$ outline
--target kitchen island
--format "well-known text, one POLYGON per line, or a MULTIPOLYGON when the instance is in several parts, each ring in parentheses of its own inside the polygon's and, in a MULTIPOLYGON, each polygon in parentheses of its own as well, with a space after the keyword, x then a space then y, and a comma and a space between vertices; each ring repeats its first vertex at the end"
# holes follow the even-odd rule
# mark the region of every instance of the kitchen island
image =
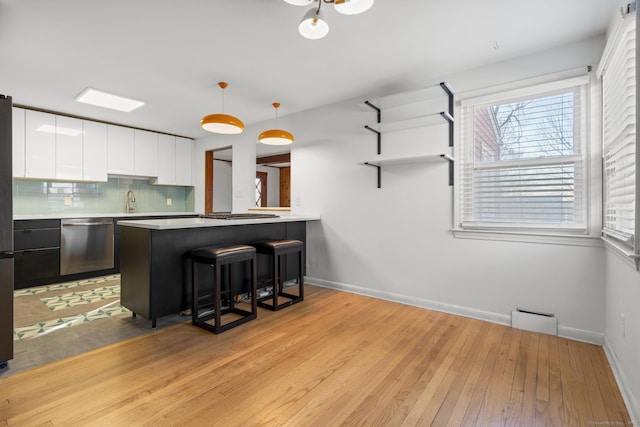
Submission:
MULTIPOLYGON (((230 219, 214 219, 205 217, 117 221, 121 229, 120 256, 121 288, 121 304, 134 313, 152 321, 152 327, 155 327, 157 318, 178 313, 189 308, 191 304, 191 268, 188 255, 192 249, 219 244, 249 244, 253 241, 267 239, 298 239, 306 243, 306 222, 320 220, 319 216, 304 216, 283 215, 263 218, 246 217, 230 219)), ((285 280, 296 276, 295 262, 287 262, 285 280)), ((262 260, 258 260, 258 272, 268 275, 268 264, 262 260)), ((244 284, 235 281, 232 285, 235 289, 241 289, 244 284)))

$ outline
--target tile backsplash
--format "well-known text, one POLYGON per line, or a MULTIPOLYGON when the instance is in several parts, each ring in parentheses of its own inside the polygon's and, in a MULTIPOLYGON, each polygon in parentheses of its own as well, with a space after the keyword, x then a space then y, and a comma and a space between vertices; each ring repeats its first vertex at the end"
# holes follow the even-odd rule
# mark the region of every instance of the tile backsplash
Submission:
POLYGON ((125 198, 128 191, 133 190, 137 202, 131 203, 135 213, 156 212, 193 212, 195 203, 193 187, 169 186, 157 186, 149 184, 148 180, 124 178, 109 178, 107 182, 90 183, 84 182, 69 182, 13 179, 13 214, 100 213, 125 213, 125 198), (171 205, 168 205, 167 199, 171 199, 171 205))

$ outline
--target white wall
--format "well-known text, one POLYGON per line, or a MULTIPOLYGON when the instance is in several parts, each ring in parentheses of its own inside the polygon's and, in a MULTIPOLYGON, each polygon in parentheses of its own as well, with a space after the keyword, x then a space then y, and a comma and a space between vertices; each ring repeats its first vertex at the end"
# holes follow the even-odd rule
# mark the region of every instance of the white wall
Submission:
POLYGON ((227 161, 214 160, 213 177, 214 184, 213 191, 213 208, 214 212, 230 212, 232 209, 232 201, 233 197, 232 186, 232 163, 226 162, 227 161))
MULTIPOLYGON (((376 157, 376 136, 362 127, 375 119, 374 113, 356 105, 367 98, 364 93, 362 99, 352 100, 281 118, 281 125, 296 134, 296 141, 292 147, 292 211, 322 214, 322 222, 308 224, 307 273, 310 281, 423 306, 436 308, 504 323, 509 323, 511 310, 520 307, 556 314, 562 335, 594 342, 602 342, 605 330, 605 274, 604 249, 599 246, 577 246, 460 239, 452 237, 453 194, 448 182, 447 162, 386 167, 382 172, 382 189, 376 189, 376 169, 356 164, 376 157)), ((604 45, 603 37, 439 79, 434 79, 430 85, 446 79, 457 92, 470 90, 547 74, 587 65, 596 65, 604 45)), ((197 141, 198 155, 218 145, 233 144, 234 211, 251 207, 255 172, 255 138, 264 124, 248 126, 242 135, 206 137, 197 141)), ((446 125, 397 132, 383 137, 382 157, 390 157, 453 152, 448 146, 446 125)), ((196 210, 202 205, 201 189, 196 187, 196 210)))
POLYGON ((280 178, 280 172, 279 168, 262 166, 261 165, 256 167, 257 171, 265 172, 268 174, 267 183, 267 207, 279 207, 280 199, 279 200, 280 178))
MULTIPOLYGON (((362 127, 374 120, 374 113, 355 106, 361 99, 337 104, 294 116, 298 140, 292 149, 292 199, 294 212, 320 212, 322 223, 308 225, 308 277, 326 285, 506 323, 510 322, 510 311, 518 307, 554 313, 558 319, 562 335, 601 343, 605 331, 604 310, 604 248, 597 246, 577 246, 457 239, 451 233, 453 209, 452 187, 448 186, 448 163, 402 165, 382 168, 382 189, 376 189, 376 169, 356 163, 376 158, 375 136, 362 127)), ((456 91, 469 90, 597 63, 605 41, 599 38, 571 46, 445 78, 456 91)), ((426 154, 451 153, 448 146, 446 125, 431 128, 402 131, 383 137, 382 158, 426 154)))
POLYGON ((606 253, 606 340, 605 349, 617 375, 618 381, 627 399, 627 406, 636 422, 640 422, 640 273, 636 271, 634 266, 624 259, 613 250, 607 248, 606 253))
POLYGON ((195 160, 195 184, 194 188, 195 198, 195 212, 204 213, 204 194, 205 152, 209 150, 218 149, 231 146, 233 167, 232 172, 233 191, 232 206, 232 212, 244 212, 255 205, 254 194, 255 178, 256 140, 258 135, 246 131, 238 135, 222 135, 212 134, 195 140, 194 156, 195 160))
MULTIPOLYGON (((366 97, 280 118, 281 125, 296 134, 296 141, 292 147, 292 211, 322 214, 322 221, 308 225, 308 276, 322 284, 505 323, 510 322, 510 311, 518 307, 554 313, 557 317, 562 335, 601 343, 605 330, 604 248, 595 247, 459 239, 452 237, 453 196, 448 181, 448 163, 402 165, 382 169, 382 189, 376 189, 376 169, 356 164, 376 157, 376 137, 362 126, 374 121, 374 113, 358 106, 366 97)), ((519 80, 597 63, 604 45, 603 37, 455 75, 433 80, 430 85, 445 79, 458 92, 519 80)), ((246 128, 244 134, 229 136, 213 135, 196 141, 197 157, 216 146, 233 145, 234 212, 251 207, 255 174, 255 137, 264 125, 259 123, 246 128)), ((383 157, 449 153, 446 125, 397 132, 383 137, 383 157)), ((203 205, 200 187, 196 187, 196 211, 203 205)))

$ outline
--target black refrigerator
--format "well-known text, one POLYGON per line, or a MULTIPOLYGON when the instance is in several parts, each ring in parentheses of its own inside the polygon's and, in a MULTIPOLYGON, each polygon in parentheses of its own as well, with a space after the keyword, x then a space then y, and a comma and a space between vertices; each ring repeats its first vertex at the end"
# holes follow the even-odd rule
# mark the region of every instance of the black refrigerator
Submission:
POLYGON ((14 277, 13 242, 12 165, 12 97, 0 95, 0 373, 8 368, 8 361, 13 358, 13 299, 14 277))

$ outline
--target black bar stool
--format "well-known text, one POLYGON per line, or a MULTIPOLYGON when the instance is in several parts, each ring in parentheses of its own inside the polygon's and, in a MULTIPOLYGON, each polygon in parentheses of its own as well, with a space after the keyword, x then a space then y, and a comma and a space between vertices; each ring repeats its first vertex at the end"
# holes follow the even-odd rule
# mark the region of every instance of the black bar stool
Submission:
POLYGON ((258 306, 275 311, 304 300, 304 245, 302 241, 298 240, 276 240, 270 241, 264 240, 251 243, 255 247, 258 254, 267 255, 271 257, 271 282, 273 286, 273 291, 271 295, 258 298, 258 306), (286 273, 284 265, 284 255, 298 253, 298 295, 291 294, 284 291, 284 280, 286 273), (288 300, 280 302, 278 297, 283 297, 288 300))
POLYGON ((254 247, 246 245, 219 245, 195 249, 190 252, 192 267, 192 323, 217 334, 256 318, 257 314, 256 285, 257 287, 256 251, 254 247), (236 307, 232 292, 231 267, 235 263, 245 263, 245 280, 250 301, 251 311, 236 307), (213 268, 213 309, 206 307, 211 305, 211 294, 201 295, 196 268, 200 264, 205 264, 213 268), (222 315, 231 313, 241 317, 222 325, 222 315), (213 325, 206 322, 214 319, 213 325), (204 308, 200 304, 209 300, 209 304, 202 304, 204 308), (223 298, 227 306, 223 307, 223 298), (247 270, 247 263, 251 266, 247 270))

